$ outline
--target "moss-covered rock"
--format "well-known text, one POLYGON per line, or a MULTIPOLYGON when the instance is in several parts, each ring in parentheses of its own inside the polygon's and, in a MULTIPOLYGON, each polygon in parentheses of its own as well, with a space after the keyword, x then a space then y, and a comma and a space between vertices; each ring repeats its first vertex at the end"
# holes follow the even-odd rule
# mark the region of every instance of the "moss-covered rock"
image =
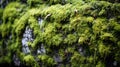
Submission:
POLYGON ((34 67, 60 67, 64 66, 73 67, 109 67, 107 66, 115 67, 113 66, 119 67, 120 65, 120 57, 119 59, 120 53, 120 23, 119 19, 120 19, 119 13, 120 15, 120 5, 118 0, 113 1, 111 0, 101 0, 103 1, 97 0, 29 0, 25 1, 21 0, 17 1, 18 0, 13 1, 13 2, 8 1, 8 5, 4 8, 0 8, 0 60, 0 64, 2 64, 6 63, 11 65, 17 63, 14 56, 18 57, 17 62, 18 60, 21 64, 22 65, 34 67), (30 52, 24 52, 25 50, 30 52), (29 28, 31 29, 26 29, 29 28))

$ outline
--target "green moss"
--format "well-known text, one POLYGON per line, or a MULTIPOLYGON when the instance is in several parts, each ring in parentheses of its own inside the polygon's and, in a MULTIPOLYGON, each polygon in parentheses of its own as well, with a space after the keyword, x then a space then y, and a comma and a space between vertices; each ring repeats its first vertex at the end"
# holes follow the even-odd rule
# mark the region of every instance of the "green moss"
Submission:
POLYGON ((79 39, 78 41, 81 45, 85 43, 87 41, 88 37, 84 34, 82 34, 79 39))
POLYGON ((109 33, 105 33, 101 36, 101 40, 102 38, 103 40, 110 37, 113 37, 113 35, 109 33))
POLYGON ((72 44, 76 43, 77 39, 77 37, 75 35, 71 34, 67 35, 67 36, 64 40, 65 43, 68 44, 72 45, 72 44))
POLYGON ((24 9, 21 9, 25 6, 20 4, 21 3, 15 2, 13 2, 8 5, 7 6, 4 11, 3 14, 3 22, 6 23, 7 23, 7 21, 13 22, 14 19, 19 16, 19 13, 24 9))
POLYGON ((74 54, 71 58, 71 62, 73 62, 72 65, 72 67, 73 67, 86 66, 85 64, 84 64, 86 59, 84 59, 86 58, 82 56, 78 53, 74 52, 74 54), (79 63, 79 64, 78 65, 78 63, 79 63))
POLYGON ((61 34, 57 34, 59 35, 54 35, 52 38, 52 40, 53 44, 57 46, 61 44, 63 40, 62 41, 62 37, 61 34))
POLYGON ((11 60, 10 57, 6 56, 5 57, 1 57, 0 59, 0 63, 6 63, 10 64, 11 60))
POLYGON ((0 7, 0 21, 2 19, 3 11, 2 7, 1 9, 0 7))
POLYGON ((27 0, 27 4, 31 7, 35 7, 39 6, 39 4, 43 3, 43 0, 27 0))
POLYGON ((28 15, 29 14, 27 14, 23 15, 20 19, 21 20, 19 20, 15 23, 14 28, 16 28, 15 31, 18 35, 21 35, 23 30, 24 30, 27 23, 28 15))
POLYGON ((11 24, 12 23, 8 23, 6 24, 2 24, 1 27, 1 33, 3 38, 9 35, 11 31, 10 31, 12 27, 11 24))
POLYGON ((70 16, 70 12, 72 11, 70 9, 71 8, 71 5, 69 4, 64 5, 64 6, 60 5, 59 3, 58 5, 52 6, 49 7, 43 10, 41 14, 43 17, 45 17, 45 19, 48 19, 48 20, 53 21, 53 20, 57 22, 63 21, 62 20, 66 20, 67 17, 70 16), (59 8, 58 7, 59 7, 59 8), (50 19, 49 19, 50 18, 50 19))
POLYGON ((120 41, 117 42, 117 43, 120 48, 120 41))
POLYGON ((50 57, 46 55, 40 55, 38 56, 39 60, 41 60, 44 65, 42 66, 51 66, 55 65, 55 61, 50 57))
POLYGON ((27 66, 34 66, 35 62, 34 57, 32 55, 28 55, 24 57, 24 60, 27 66))
POLYGON ((95 66, 98 67, 105 67, 105 65, 101 62, 97 62, 99 63, 95 66))
POLYGON ((110 55, 108 54, 112 51, 110 51, 110 47, 103 44, 99 44, 99 50, 100 54, 102 57, 105 56, 110 55))
POLYGON ((114 27, 114 31, 115 30, 118 32, 120 32, 120 24, 118 24, 114 27))

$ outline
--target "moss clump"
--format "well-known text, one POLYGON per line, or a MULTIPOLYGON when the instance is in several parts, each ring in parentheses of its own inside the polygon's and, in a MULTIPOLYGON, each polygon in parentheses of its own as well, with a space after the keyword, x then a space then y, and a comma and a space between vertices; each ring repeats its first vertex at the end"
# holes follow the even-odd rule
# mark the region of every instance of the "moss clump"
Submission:
POLYGON ((60 22, 66 20, 69 15, 70 17, 71 9, 70 11, 71 5, 69 4, 67 4, 63 6, 59 4, 58 4, 54 6, 51 6, 43 10, 41 14, 42 14, 43 18, 44 16, 46 20, 47 19, 51 21, 55 20, 55 22, 60 22), (58 9, 58 7, 59 7, 59 8, 58 9))
POLYGON ((54 60, 50 57, 46 55, 38 55, 38 58, 41 62, 42 64, 43 62, 44 66, 54 66, 56 64, 54 60), (46 65, 47 64, 49 65, 46 65))
POLYGON ((23 58, 23 59, 25 62, 27 66, 34 66, 35 64, 35 60, 33 56, 32 55, 28 55, 23 58))
POLYGON ((76 43, 77 39, 77 37, 75 35, 71 34, 67 35, 67 36, 64 40, 65 43, 71 45, 75 43, 76 43))
POLYGON ((10 3, 9 6, 8 4, 3 13, 3 22, 6 23, 7 21, 12 22, 14 22, 14 20, 17 16, 18 18, 20 14, 23 9, 24 5, 21 5, 21 4, 17 2, 12 2, 14 3, 10 3))

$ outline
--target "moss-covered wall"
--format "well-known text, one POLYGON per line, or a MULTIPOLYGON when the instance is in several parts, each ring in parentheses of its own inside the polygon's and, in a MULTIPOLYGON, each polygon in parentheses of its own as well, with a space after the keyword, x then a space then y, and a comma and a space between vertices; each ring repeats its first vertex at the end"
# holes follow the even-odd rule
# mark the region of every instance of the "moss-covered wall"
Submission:
MULTIPOLYGON (((22 0, 8 0, 8 3, 5 8, 0 8, 0 65, 9 64, 7 65, 16 66, 21 66, 42 67, 93 67, 119 67, 120 65, 120 12, 120 5, 119 0, 101 0, 103 1, 97 0, 26 0, 28 1, 22 0), (30 50, 25 52, 24 50, 30 50)), ((3 2, 1 2, 1 6, 5 1, 3 0, 3 2)))

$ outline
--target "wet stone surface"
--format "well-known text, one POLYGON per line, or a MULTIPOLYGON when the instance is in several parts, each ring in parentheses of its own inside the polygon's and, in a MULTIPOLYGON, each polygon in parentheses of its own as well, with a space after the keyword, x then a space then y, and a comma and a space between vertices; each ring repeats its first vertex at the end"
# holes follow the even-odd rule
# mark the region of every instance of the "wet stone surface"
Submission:
POLYGON ((42 45, 37 49, 37 54, 42 54, 46 53, 46 51, 44 47, 44 44, 40 44, 42 45))
POLYGON ((15 66, 20 66, 20 62, 21 63, 19 59, 15 54, 13 57, 13 58, 15 66))
POLYGON ((22 42, 22 50, 25 54, 30 53, 30 48, 29 48, 27 43, 29 42, 33 42, 34 38, 33 40, 33 34, 32 30, 28 27, 26 27, 26 29, 23 35, 22 42))
POLYGON ((39 17, 38 20, 39 25, 42 25, 43 21, 44 20, 39 17))

